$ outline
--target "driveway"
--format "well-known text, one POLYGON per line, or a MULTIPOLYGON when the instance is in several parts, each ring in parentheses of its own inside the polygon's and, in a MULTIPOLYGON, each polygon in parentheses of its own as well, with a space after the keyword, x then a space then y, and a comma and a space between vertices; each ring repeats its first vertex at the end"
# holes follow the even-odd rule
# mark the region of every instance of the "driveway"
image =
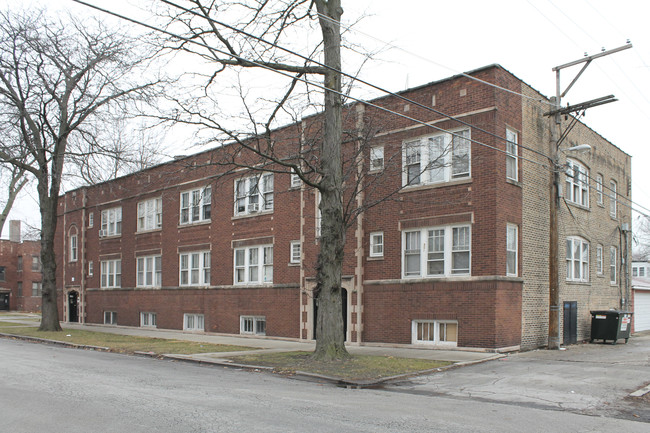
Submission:
POLYGON ((441 395, 544 409, 552 409, 597 416, 618 417, 650 422, 650 393, 641 398, 628 395, 650 383, 650 332, 632 337, 627 344, 583 344, 570 346, 564 350, 539 350, 510 355, 497 360, 417 378, 395 387, 394 392, 418 393, 441 395))

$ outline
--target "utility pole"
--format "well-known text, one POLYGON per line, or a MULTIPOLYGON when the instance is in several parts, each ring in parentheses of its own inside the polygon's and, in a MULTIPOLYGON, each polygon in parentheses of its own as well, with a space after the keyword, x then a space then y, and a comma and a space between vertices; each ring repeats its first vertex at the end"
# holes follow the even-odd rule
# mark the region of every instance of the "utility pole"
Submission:
POLYGON ((560 313, 561 309, 560 300, 559 271, 559 247, 558 214, 560 202, 560 171, 562 167, 559 160, 560 145, 568 133, 562 134, 562 116, 585 110, 592 107, 616 101, 612 95, 584 102, 573 106, 561 107, 561 100, 575 83, 592 61, 598 58, 624 50, 632 48, 632 44, 628 42, 626 45, 606 51, 555 67, 551 69, 556 73, 556 95, 551 99, 554 104, 554 110, 544 114, 552 117, 550 147, 551 154, 550 158, 553 165, 553 170, 550 194, 549 221, 549 302, 548 349, 560 349, 560 313), (584 63, 582 68, 563 92, 560 85, 560 70, 584 63))

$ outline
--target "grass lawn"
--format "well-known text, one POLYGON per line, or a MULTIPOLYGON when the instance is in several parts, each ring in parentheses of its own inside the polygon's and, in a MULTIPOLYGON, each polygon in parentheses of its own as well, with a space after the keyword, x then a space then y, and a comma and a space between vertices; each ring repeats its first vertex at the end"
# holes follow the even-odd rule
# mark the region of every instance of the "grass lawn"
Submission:
POLYGON ((187 354, 252 350, 257 349, 253 347, 214 344, 180 340, 141 337, 89 331, 67 329, 59 332, 44 332, 32 327, 18 327, 12 323, 0 322, 0 333, 4 333, 35 337, 72 343, 110 348, 113 352, 132 353, 137 351, 150 352, 157 354, 187 354))
POLYGON ((345 361, 319 362, 312 360, 310 352, 286 352, 276 353, 244 355, 228 358, 235 362, 240 364, 273 367, 276 372, 290 374, 301 371, 350 380, 370 380, 434 369, 452 364, 451 362, 383 356, 356 355, 345 361))

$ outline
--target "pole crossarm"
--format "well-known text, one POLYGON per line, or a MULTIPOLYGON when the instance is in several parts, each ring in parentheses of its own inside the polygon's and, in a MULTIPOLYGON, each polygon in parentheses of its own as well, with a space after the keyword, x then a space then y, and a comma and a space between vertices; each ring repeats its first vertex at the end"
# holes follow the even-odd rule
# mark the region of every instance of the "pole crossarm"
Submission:
POLYGON ((601 105, 608 103, 617 101, 614 95, 609 95, 602 97, 580 103, 579 104, 571 105, 544 113, 545 116, 552 116, 558 114, 568 114, 574 112, 582 111, 587 109, 593 107, 601 105))

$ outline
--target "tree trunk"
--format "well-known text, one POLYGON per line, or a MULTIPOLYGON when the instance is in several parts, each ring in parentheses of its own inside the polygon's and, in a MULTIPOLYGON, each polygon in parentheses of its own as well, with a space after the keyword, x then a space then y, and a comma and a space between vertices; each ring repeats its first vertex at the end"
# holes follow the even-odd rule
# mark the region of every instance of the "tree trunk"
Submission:
POLYGON ((327 70, 324 78, 326 87, 324 113, 324 133, 321 148, 321 167, 323 178, 320 184, 321 235, 317 271, 316 301, 318 306, 316 350, 313 355, 316 359, 323 360, 342 359, 350 357, 344 345, 344 331, 341 300, 341 281, 345 240, 345 227, 343 215, 343 191, 341 145, 342 126, 341 75, 341 42, 339 21, 342 14, 340 0, 317 0, 316 4, 324 42, 324 64, 334 70, 327 70))
POLYGON ((41 251, 42 273, 42 317, 39 329, 41 331, 60 331, 61 327, 59 322, 57 298, 56 273, 56 261, 54 245, 54 240, 57 222, 57 216, 58 194, 52 195, 48 193, 48 178, 47 171, 39 173, 38 185, 41 219, 41 251))

